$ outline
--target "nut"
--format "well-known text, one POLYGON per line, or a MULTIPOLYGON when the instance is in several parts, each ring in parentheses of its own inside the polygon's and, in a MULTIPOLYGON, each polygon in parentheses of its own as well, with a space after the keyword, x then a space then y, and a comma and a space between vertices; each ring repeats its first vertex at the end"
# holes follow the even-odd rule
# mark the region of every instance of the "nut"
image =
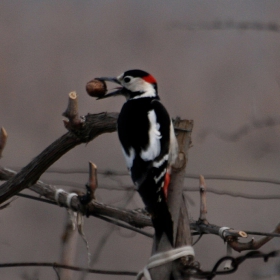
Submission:
POLYGON ((102 97, 106 94, 107 90, 107 87, 105 82, 98 79, 94 79, 90 81, 86 84, 86 90, 88 94, 92 97, 102 97))

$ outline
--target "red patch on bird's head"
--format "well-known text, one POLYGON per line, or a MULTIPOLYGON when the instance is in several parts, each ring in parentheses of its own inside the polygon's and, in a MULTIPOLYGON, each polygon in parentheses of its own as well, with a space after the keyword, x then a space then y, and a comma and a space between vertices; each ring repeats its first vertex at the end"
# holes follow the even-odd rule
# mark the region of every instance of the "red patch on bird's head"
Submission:
POLYGON ((153 76, 149 74, 149 75, 143 77, 143 81, 144 80, 149 83, 153 84, 157 84, 156 80, 153 76))

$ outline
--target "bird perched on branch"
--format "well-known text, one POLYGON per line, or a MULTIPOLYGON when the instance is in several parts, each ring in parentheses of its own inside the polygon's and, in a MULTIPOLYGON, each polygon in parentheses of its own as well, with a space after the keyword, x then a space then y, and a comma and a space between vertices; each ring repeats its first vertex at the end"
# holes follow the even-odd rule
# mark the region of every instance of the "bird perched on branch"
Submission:
POLYGON ((168 186, 170 181, 171 165, 175 162, 177 155, 177 143, 171 119, 167 111, 160 101, 157 90, 157 83, 154 77, 145 71, 139 70, 128 70, 116 78, 102 77, 97 79, 103 82, 110 81, 119 84, 116 90, 98 98, 101 99, 113 96, 123 95, 126 99, 118 118, 117 125, 119 139, 121 143, 123 152, 130 175, 145 205, 147 210, 151 215, 156 237, 160 239, 164 231, 173 246, 173 224, 167 204, 168 186))

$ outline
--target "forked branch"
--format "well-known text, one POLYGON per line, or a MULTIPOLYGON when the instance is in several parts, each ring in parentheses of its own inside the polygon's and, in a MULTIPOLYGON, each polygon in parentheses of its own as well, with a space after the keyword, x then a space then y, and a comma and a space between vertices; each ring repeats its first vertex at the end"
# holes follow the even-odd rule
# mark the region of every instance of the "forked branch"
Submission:
POLYGON ((74 94, 70 94, 68 108, 64 115, 70 117, 69 122, 66 122, 70 131, 62 136, 45 149, 18 173, 12 178, 0 186, 0 204, 4 202, 24 189, 34 185, 40 177, 50 166, 71 149, 80 144, 89 142, 101 134, 116 131, 116 124, 118 113, 109 113, 89 114, 82 118, 77 118, 77 109, 75 104, 77 101, 74 94))

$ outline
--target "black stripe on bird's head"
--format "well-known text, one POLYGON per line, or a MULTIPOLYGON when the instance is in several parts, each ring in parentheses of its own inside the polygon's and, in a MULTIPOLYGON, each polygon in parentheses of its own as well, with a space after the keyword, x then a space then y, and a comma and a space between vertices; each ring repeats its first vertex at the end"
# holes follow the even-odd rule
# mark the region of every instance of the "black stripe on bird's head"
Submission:
POLYGON ((117 90, 107 94, 98 99, 106 98, 111 96, 122 95, 126 97, 126 99, 135 99, 145 97, 158 97, 157 92, 157 83, 154 77, 150 74, 142 70, 129 70, 115 78, 103 77, 97 79, 101 80, 114 82, 122 86, 116 88, 117 90))

